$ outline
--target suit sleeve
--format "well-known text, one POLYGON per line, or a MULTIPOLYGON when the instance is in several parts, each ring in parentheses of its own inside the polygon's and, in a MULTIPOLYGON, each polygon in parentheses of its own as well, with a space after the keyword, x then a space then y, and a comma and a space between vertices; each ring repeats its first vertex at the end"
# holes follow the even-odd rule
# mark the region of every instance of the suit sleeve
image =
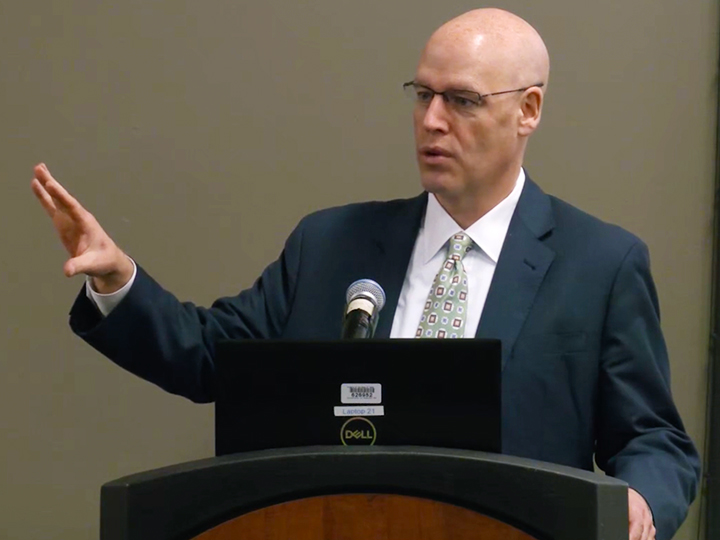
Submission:
POLYGON ((658 300, 650 272, 647 247, 639 242, 631 247, 618 270, 609 299, 603 334, 596 440, 596 460, 600 468, 610 475, 625 481, 645 498, 652 510, 657 531, 657 540, 669 540, 685 518, 689 505, 695 497, 700 471, 699 457, 692 442, 686 433, 671 396, 668 355, 660 327, 658 300))
POLYGON ((75 333, 116 364, 172 393, 184 396, 196 402, 209 402, 214 400, 214 350, 216 341, 224 339, 253 339, 276 338, 281 336, 292 306, 299 272, 303 236, 302 221, 288 239, 279 258, 267 267, 251 288, 243 291, 236 296, 218 299, 210 308, 199 307, 189 302, 181 302, 157 283, 139 266, 136 279, 127 295, 107 317, 103 318, 95 306, 86 296, 84 290, 79 294, 70 312, 70 326, 75 333))

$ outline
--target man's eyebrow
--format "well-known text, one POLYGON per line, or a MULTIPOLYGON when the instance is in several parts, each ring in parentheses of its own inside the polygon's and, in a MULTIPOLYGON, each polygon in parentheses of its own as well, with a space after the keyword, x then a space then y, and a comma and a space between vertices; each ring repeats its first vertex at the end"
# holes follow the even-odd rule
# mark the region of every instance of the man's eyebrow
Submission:
MULTIPOLYGON (((450 83, 442 92, 450 90, 455 91, 476 93, 477 95, 481 93, 477 90, 472 89, 463 84, 454 85, 450 83)), ((412 80, 416 85, 424 87, 430 89, 438 91, 430 85, 417 79, 412 80)))

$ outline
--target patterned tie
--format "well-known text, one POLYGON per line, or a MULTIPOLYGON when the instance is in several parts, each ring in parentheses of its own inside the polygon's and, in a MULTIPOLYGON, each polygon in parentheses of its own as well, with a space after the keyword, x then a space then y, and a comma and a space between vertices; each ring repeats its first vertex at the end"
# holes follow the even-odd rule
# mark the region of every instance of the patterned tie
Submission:
POLYGON ((449 242, 447 259, 436 276, 426 302, 419 326, 416 332, 416 338, 464 338, 464 328, 467 306, 467 278, 462 261, 466 253, 472 249, 472 239, 464 233, 459 233, 452 236, 449 242))

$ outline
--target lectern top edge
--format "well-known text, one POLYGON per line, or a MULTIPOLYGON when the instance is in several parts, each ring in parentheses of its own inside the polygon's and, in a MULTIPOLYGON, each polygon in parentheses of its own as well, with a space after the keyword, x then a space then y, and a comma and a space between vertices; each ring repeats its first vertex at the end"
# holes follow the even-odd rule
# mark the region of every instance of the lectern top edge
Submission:
POLYGON ((253 463, 266 462, 274 460, 283 461, 290 459, 307 459, 320 456, 325 459, 340 458, 352 459, 352 457, 379 456, 395 457, 405 459, 451 459, 495 465, 505 464, 531 472, 563 476, 570 481, 587 482, 600 486, 625 486, 625 483, 615 478, 561 465, 512 456, 467 450, 411 446, 359 446, 355 447, 333 446, 289 448, 248 452, 190 461, 143 472, 128 475, 104 484, 102 488, 129 487, 198 471, 236 466, 249 466, 253 463))

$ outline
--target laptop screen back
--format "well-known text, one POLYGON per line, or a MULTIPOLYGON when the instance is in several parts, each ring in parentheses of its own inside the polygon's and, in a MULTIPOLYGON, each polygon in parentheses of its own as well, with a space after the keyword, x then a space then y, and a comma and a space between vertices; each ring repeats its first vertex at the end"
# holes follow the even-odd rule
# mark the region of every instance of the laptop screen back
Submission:
POLYGON ((319 341, 227 341, 218 343, 216 358, 216 455, 272 448, 341 444, 414 445, 469 449, 500 452, 500 380, 501 348, 498 340, 394 340, 319 341))

